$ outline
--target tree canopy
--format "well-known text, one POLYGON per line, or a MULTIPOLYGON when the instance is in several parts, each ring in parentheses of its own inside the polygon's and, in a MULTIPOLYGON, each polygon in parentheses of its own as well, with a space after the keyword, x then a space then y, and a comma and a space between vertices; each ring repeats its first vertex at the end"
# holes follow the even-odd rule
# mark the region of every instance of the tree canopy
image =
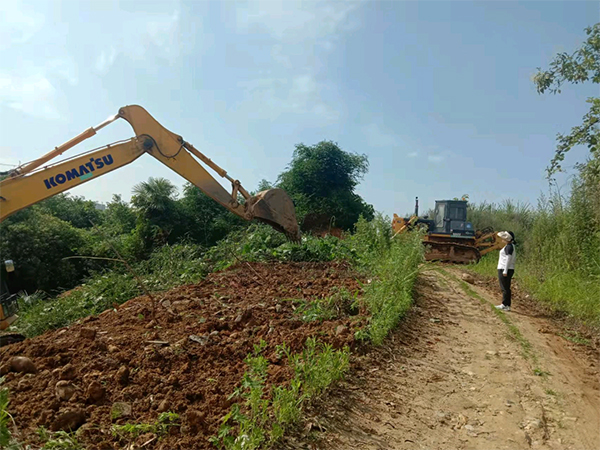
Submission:
MULTIPOLYGON (((576 84, 590 81, 596 84, 600 83, 600 22, 585 29, 588 37, 581 47, 571 54, 565 53, 558 54, 550 64, 549 69, 543 72, 539 67, 538 72, 534 77, 534 81, 540 94, 548 92, 555 94, 561 92, 561 86, 566 82, 576 84)), ((558 144, 553 158, 547 170, 548 177, 562 170, 561 164, 567 152, 577 145, 586 145, 592 153, 592 162, 596 167, 595 171, 599 170, 598 163, 600 139, 600 130, 598 126, 600 122, 600 98, 591 97, 586 100, 591 105, 590 110, 583 118, 582 124, 571 129, 570 133, 557 135, 558 144)))
POLYGON ((370 220, 374 215, 374 209, 355 192, 355 188, 368 170, 368 161, 367 156, 344 151, 333 141, 322 141, 312 146, 301 144, 296 145, 292 160, 285 171, 278 176, 277 186, 285 190, 294 200, 298 216, 304 230, 319 230, 332 225, 346 229, 352 228, 361 214, 370 220))

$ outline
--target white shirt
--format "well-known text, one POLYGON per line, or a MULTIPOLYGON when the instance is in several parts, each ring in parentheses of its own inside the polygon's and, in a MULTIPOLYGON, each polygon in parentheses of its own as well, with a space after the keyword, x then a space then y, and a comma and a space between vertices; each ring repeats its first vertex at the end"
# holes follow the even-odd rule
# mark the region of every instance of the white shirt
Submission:
POLYGON ((515 267, 516 251, 514 245, 509 243, 504 248, 500 250, 498 263, 497 270, 503 270, 503 274, 507 274, 508 269, 513 269, 513 271, 515 267))

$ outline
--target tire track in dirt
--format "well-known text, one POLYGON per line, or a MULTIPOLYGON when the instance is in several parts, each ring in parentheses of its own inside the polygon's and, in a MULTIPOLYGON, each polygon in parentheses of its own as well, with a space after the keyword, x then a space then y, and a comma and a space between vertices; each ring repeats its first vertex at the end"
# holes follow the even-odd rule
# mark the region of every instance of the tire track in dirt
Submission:
MULTIPOLYGON (((303 436, 287 441, 287 448, 338 449, 490 449, 556 449, 591 450, 599 448, 600 412, 599 384, 593 361, 575 352, 549 334, 538 331, 546 320, 512 313, 508 316, 531 344, 537 357, 535 362, 523 355, 521 344, 510 337, 507 326, 495 315, 490 306, 466 294, 452 277, 430 270, 423 273, 419 281, 416 305, 400 329, 392 335, 384 347, 359 357, 356 368, 344 383, 308 412, 312 416, 303 436), (549 376, 538 376, 533 373, 537 366, 548 372, 549 376)), ((470 286, 488 302, 498 302, 496 296, 480 286, 470 286)))

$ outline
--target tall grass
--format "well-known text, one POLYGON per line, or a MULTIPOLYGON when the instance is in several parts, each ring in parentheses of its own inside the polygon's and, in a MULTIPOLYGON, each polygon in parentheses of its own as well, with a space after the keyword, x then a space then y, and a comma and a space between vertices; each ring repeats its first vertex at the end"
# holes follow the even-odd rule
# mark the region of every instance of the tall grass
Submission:
MULTIPOLYGON (((515 277, 521 285, 538 299, 547 303, 557 310, 565 312, 593 326, 600 327, 600 222, 598 178, 584 178, 581 174, 574 177, 569 194, 562 194, 555 189, 540 198, 536 207, 509 201, 499 205, 491 204, 472 205, 469 209, 469 217, 478 229, 489 225, 498 230, 510 230, 515 232, 518 241, 515 277)), ((477 272, 495 276, 497 257, 495 252, 481 259, 472 269, 477 272)))
POLYGON ((370 313, 369 326, 359 337, 368 339, 376 345, 380 345, 391 330, 395 328, 410 308, 413 301, 413 291, 420 265, 423 261, 424 249, 419 232, 407 233, 391 238, 391 221, 386 217, 379 215, 372 222, 367 222, 361 218, 356 226, 356 232, 353 238, 354 249, 359 256, 359 263, 370 273, 371 281, 366 285, 363 299, 370 313))

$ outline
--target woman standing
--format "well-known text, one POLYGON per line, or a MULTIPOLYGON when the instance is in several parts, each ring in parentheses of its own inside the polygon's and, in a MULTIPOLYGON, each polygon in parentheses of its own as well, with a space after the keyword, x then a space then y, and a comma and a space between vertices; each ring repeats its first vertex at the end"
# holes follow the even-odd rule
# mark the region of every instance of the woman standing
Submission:
POLYGON ((513 232, 509 231, 503 231, 498 233, 498 236, 505 242, 505 246, 499 251, 499 259, 497 268, 500 287, 503 295, 503 300, 501 305, 497 305, 496 308, 506 311, 511 311, 511 280, 514 274, 516 253, 515 248, 515 237, 513 232))

